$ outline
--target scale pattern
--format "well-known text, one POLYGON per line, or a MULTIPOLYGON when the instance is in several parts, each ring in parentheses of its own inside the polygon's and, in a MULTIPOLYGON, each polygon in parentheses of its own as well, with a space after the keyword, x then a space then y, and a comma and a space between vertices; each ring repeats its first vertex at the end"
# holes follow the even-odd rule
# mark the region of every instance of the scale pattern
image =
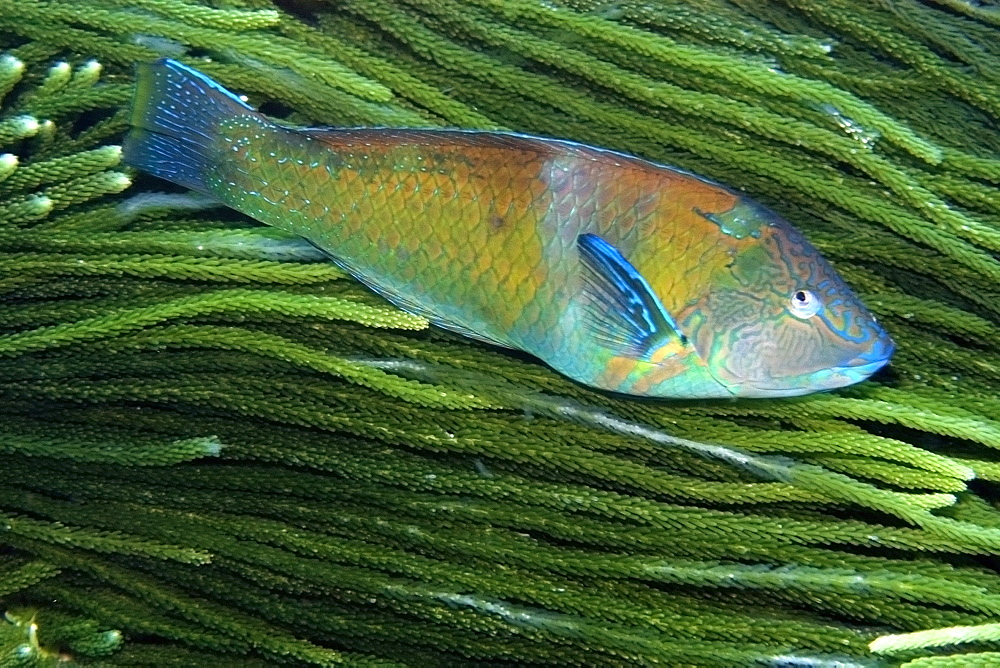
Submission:
POLYGON ((569 142, 504 133, 392 129, 295 129, 273 123, 197 72, 165 60, 141 73, 126 159, 144 169, 217 196, 227 204, 263 222, 306 237, 362 281, 403 308, 469 336, 532 353, 570 377, 601 388, 634 394, 668 397, 785 396, 856 383, 884 364, 892 353, 892 341, 823 258, 785 220, 733 191, 691 174, 621 154, 569 142), (662 344, 638 354, 595 331, 595 323, 642 314, 604 312, 595 320, 579 244, 582 235, 595 235, 615 249, 621 261, 643 278, 645 288, 679 330, 648 338, 662 344), (799 294, 822 301, 820 309, 805 316, 790 306, 799 294))

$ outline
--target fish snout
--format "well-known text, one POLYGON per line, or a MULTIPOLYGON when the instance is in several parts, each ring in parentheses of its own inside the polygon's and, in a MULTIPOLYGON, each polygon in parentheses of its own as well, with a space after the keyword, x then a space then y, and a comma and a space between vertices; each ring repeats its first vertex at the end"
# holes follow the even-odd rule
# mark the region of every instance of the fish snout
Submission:
POLYGON ((879 327, 879 333, 867 351, 848 360, 834 370, 850 379, 851 384, 864 380, 886 365, 890 360, 895 351, 896 344, 888 334, 879 327))

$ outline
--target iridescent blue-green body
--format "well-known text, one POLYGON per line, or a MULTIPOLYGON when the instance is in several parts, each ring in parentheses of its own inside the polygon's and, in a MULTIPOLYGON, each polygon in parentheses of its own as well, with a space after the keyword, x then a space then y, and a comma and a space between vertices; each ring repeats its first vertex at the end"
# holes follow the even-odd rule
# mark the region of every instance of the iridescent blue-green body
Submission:
POLYGON ((404 309, 427 316, 436 324, 482 340, 532 353, 569 377, 600 388, 639 395, 684 398, 798 395, 861 381, 886 363, 893 351, 892 341, 832 268, 798 232, 773 213, 733 191, 688 173, 617 153, 563 141, 503 133, 393 129, 299 129, 272 122, 204 76, 172 60, 141 67, 130 134, 125 147, 126 161, 154 174, 211 195, 258 220, 306 237, 359 279, 404 309))

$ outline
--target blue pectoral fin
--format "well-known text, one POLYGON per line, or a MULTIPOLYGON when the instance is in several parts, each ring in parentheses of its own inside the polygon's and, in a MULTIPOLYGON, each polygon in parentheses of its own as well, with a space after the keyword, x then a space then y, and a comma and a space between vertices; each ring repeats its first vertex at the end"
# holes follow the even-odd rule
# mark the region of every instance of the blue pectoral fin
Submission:
POLYGON ((674 340, 687 345, 687 339, 643 277, 613 245, 595 234, 582 234, 578 239, 578 247, 584 267, 584 288, 586 300, 586 322, 601 342, 625 355, 643 359, 662 346, 674 340))

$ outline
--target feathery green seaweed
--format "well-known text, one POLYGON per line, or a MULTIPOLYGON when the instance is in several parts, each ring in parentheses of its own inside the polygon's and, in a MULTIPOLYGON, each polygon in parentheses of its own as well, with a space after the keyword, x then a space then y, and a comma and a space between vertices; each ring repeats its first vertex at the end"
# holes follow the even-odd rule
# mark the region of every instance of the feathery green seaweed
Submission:
POLYGON ((1000 653, 1000 511, 1000 357, 1000 132, 996 132, 1000 21, 988 7, 953 1, 820 1, 348 0, 277 2, 266 0, 0 0, 0 608, 0 666, 46 666, 68 658, 82 665, 439 665, 443 664, 933 666, 993 665, 1000 653), (692 170, 748 191, 796 223, 852 283, 901 345, 891 369, 868 383, 825 395, 774 401, 647 402, 606 395, 572 383, 530 359, 461 339, 397 310, 346 277, 311 246, 119 165, 134 63, 165 55, 196 66, 277 116, 314 124, 503 128, 595 143, 692 170))

